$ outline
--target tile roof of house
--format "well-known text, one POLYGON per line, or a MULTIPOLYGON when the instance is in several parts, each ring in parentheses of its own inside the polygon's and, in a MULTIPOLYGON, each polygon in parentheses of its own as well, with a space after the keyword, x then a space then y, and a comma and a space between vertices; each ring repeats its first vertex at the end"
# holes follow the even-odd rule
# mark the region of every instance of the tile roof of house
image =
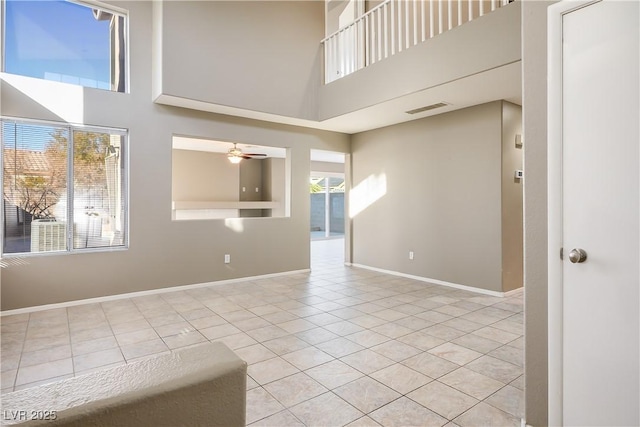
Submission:
POLYGON ((41 151, 26 150, 20 149, 5 148, 3 151, 4 169, 8 172, 15 170, 17 170, 19 175, 47 175, 51 170, 51 164, 45 153, 41 151))

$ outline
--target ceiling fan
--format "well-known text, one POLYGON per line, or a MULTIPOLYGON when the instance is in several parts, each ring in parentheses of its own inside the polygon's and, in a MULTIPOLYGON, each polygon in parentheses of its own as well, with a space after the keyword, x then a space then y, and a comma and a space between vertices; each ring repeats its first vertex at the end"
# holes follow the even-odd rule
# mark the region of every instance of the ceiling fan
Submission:
POLYGON ((243 159, 251 159, 254 157, 266 156, 266 154, 258 153, 244 153, 241 149, 237 148, 237 144, 233 142, 233 147, 228 151, 227 156, 230 162, 235 164, 239 163, 243 159))

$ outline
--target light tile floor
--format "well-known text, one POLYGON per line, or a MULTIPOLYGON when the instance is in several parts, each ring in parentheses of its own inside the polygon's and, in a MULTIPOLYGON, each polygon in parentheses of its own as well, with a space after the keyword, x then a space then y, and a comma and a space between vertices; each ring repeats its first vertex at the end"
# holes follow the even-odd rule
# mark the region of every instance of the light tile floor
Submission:
POLYGON ((223 341, 248 363, 247 400, 247 423, 252 426, 423 426, 491 426, 520 425, 523 409, 523 306, 521 293, 505 298, 492 297, 342 265, 342 239, 313 242, 312 272, 154 295, 1 317, 1 388, 3 393, 70 377, 209 341, 223 341))

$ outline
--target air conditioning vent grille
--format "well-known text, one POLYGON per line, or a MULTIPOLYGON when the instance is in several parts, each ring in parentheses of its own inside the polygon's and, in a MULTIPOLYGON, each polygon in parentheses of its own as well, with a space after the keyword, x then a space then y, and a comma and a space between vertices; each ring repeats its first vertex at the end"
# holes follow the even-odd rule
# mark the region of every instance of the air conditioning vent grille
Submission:
POLYGON ((441 103, 438 103, 419 108, 407 111, 405 112, 408 114, 414 114, 439 108, 450 105, 444 102, 439 102, 441 103))

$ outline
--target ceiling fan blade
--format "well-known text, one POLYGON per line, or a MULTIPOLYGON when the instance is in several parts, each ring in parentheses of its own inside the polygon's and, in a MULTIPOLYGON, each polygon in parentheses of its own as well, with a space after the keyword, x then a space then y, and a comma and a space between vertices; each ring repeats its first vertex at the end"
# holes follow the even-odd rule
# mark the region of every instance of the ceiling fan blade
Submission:
POLYGON ((267 156, 266 154, 258 153, 243 153, 244 155, 251 156, 267 156))
POLYGON ((238 156, 239 157, 241 157, 243 159, 251 159, 253 158, 247 155, 243 154, 238 156))

